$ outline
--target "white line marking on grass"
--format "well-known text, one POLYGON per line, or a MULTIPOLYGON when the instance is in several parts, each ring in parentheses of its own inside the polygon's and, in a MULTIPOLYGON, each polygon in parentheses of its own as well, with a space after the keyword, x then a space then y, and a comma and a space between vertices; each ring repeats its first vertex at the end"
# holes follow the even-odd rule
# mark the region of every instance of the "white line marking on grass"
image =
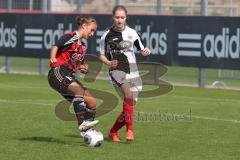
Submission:
POLYGON ((18 88, 29 89, 42 89, 47 88, 52 89, 50 87, 44 86, 20 86, 12 85, 4 84, 0 84, 0 87, 3 88, 15 88, 20 89, 18 88))
MULTIPOLYGON (((183 115, 186 117, 190 119, 192 118, 199 119, 207 120, 218 121, 228 122, 235 123, 240 123, 240 120, 228 119, 224 119, 212 117, 199 116, 193 115, 183 115)), ((4 103, 21 104, 29 104, 36 105, 49 106, 53 106, 56 104, 43 103, 39 103, 33 102, 35 103, 25 101, 25 100, 12 101, 8 100, 0 99, 0 103, 4 103)), ((152 121, 136 121, 138 122, 142 122, 140 123, 145 122, 145 123, 154 122, 152 121)), ((120 112, 120 109, 115 109, 110 112, 114 112, 112 111, 116 112, 120 112)), ((174 116, 175 115, 181 116, 182 115, 176 114, 174 112, 174 116)), ((135 112, 142 112, 140 111, 136 110, 135 112)), ((179 122, 181 121, 177 121, 175 122, 179 122)), ((146 113, 148 113, 147 111, 146 113)))
MULTIPOLYGON (((240 103, 240 100, 235 99, 217 98, 201 97, 184 96, 173 95, 160 95, 157 97, 152 96, 154 97, 148 97, 145 99, 154 99, 162 97, 162 98, 168 96, 170 97, 168 98, 183 98, 195 100, 199 100, 203 101, 201 100, 208 101, 212 101, 217 102, 215 101, 220 102, 236 102, 240 103)), ((140 98, 141 100, 141 97, 140 98)))
MULTIPOLYGON (((231 123, 240 123, 240 120, 235 120, 227 119, 223 119, 211 117, 197 116, 192 115, 191 117, 197 119, 211 120, 216 121, 233 122, 231 123)), ((186 116, 189 118, 190 118, 190 116, 186 116)))
POLYGON ((0 99, 0 103, 6 103, 19 104, 26 104, 39 105, 48 106, 52 106, 55 104, 43 103, 37 103, 33 102, 35 103, 23 101, 13 101, 0 99))
MULTIPOLYGON (((184 114, 185 118, 189 118, 185 120, 172 120, 174 119, 170 120, 165 119, 158 121, 153 121, 149 120, 145 121, 136 121, 134 122, 145 123, 149 123, 156 124, 156 122, 191 122, 193 118, 194 119, 210 120, 213 121, 220 121, 227 122, 236 123, 240 124, 240 120, 224 119, 216 118, 212 117, 196 116, 193 115, 189 116, 185 115, 184 114)), ((180 116, 182 115, 174 114, 174 116, 180 116)), ((169 114, 169 116, 173 116, 171 115, 169 114)))

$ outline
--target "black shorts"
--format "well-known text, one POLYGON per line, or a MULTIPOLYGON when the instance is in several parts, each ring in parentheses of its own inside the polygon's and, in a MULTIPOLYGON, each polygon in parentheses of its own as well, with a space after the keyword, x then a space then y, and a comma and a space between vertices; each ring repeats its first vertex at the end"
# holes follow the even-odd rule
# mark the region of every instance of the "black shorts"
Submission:
POLYGON ((61 95, 67 99, 71 99, 75 96, 72 95, 69 95, 67 91, 68 86, 73 82, 77 82, 74 75, 73 75, 71 70, 63 66, 57 66, 59 67, 51 68, 48 74, 48 80, 49 84, 54 90, 58 91, 61 95))

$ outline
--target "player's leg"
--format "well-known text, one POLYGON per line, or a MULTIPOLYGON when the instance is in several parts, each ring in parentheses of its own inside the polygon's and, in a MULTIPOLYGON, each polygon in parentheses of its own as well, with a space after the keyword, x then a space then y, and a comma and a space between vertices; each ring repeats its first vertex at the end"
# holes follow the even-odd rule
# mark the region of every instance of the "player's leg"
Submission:
POLYGON ((78 122, 80 130, 84 130, 90 127, 92 127, 99 121, 93 121, 94 118, 96 113, 96 101, 94 97, 77 81, 76 81, 72 75, 70 70, 65 67, 59 66, 60 67, 53 68, 49 71, 48 78, 49 85, 55 90, 61 94, 65 99, 72 103, 73 103, 74 109, 78 122), (89 119, 89 121, 85 121, 85 120, 89 119))
POLYGON ((96 112, 96 101, 95 99, 86 88, 83 87, 79 82, 75 81, 68 86, 67 90, 68 94, 74 95, 73 104, 74 110, 76 114, 79 126, 80 131, 84 131, 94 126, 94 125, 99 122, 96 120, 94 121, 95 116, 96 112))
MULTIPOLYGON (((118 130, 122 128, 125 124, 127 127, 127 134, 130 130, 131 131, 133 132, 133 128, 132 124, 134 111, 133 113, 133 95, 130 89, 130 85, 128 81, 126 79, 126 73, 125 73, 121 71, 113 71, 110 76, 111 80, 114 82, 115 86, 117 85, 121 90, 124 96, 123 97, 123 110, 116 120, 114 124, 109 133, 109 137, 114 141, 117 142, 119 141, 118 134, 118 130)), ((133 136, 132 135, 129 139, 129 136, 127 136, 129 140, 133 140, 133 136)))
POLYGON ((126 139, 129 141, 133 141, 134 139, 133 128, 134 112, 134 108, 133 91, 132 93, 130 83, 124 83, 121 85, 121 89, 122 91, 124 96, 123 103, 123 110, 124 118, 127 129, 126 135, 126 139))
POLYGON ((142 87, 142 81, 140 75, 135 73, 131 74, 133 73, 127 75, 128 81, 129 79, 128 83, 124 83, 121 87, 123 93, 125 98, 124 99, 123 108, 123 112, 127 115, 125 118, 126 128, 127 126, 126 139, 129 141, 133 141, 134 139, 134 131, 133 127, 134 117, 134 104, 137 102, 140 91, 141 93, 142 87))
MULTIPOLYGON (((118 116, 109 132, 108 135, 112 140, 114 142, 120 142, 120 140, 118 134, 118 130, 122 128, 125 124, 125 116, 123 112, 121 112, 119 116, 118 116)), ((118 89, 120 88, 115 88, 118 89)))
POLYGON ((140 92, 141 92, 143 87, 142 86, 142 81, 140 77, 141 76, 134 78, 131 79, 131 83, 130 84, 131 88, 130 88, 133 94, 133 97, 135 104, 138 100, 138 96, 139 98, 140 92))
POLYGON ((89 109, 96 109, 96 100, 86 88, 82 86, 82 84, 77 81, 72 82, 70 85, 69 85, 67 89, 68 93, 74 95, 76 97, 82 97, 84 100, 86 104, 89 109))
MULTIPOLYGON (((118 134, 118 130, 122 128, 125 124, 125 116, 123 112, 122 111, 115 121, 113 125, 108 134, 111 139, 115 142, 119 142, 120 140, 118 134)), ((122 92, 121 89, 121 85, 122 81, 120 80, 125 79, 125 75, 126 75, 124 72, 115 70, 113 71, 111 71, 109 75, 110 77, 110 79, 112 83, 116 90, 122 92)))

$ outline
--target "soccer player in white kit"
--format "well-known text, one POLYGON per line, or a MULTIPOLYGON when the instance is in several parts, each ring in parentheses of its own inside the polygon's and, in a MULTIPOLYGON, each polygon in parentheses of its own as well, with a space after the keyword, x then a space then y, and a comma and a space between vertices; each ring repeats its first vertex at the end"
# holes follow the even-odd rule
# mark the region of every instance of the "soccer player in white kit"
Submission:
POLYGON ((123 95, 123 110, 116 120, 108 135, 113 142, 119 142, 118 130, 126 124, 126 141, 133 141, 134 139, 133 121, 134 117, 134 101, 136 101, 139 93, 142 89, 142 82, 138 70, 136 62, 136 58, 134 52, 134 46, 139 50, 140 50, 142 55, 145 56, 149 55, 151 53, 149 49, 145 48, 140 37, 135 30, 126 25, 127 11, 125 7, 120 5, 114 7, 112 12, 113 16, 114 24, 102 35, 100 45, 100 60, 109 66, 109 76, 111 81, 115 87, 119 88, 123 95))

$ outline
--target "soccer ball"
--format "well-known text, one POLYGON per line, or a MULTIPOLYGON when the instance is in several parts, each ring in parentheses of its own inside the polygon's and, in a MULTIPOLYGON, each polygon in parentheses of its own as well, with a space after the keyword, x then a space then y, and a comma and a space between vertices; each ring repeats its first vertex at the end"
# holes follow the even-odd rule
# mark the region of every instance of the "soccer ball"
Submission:
POLYGON ((93 128, 88 130, 87 130, 83 137, 84 143, 89 146, 94 147, 100 147, 102 145, 103 141, 103 134, 99 131, 93 128))

